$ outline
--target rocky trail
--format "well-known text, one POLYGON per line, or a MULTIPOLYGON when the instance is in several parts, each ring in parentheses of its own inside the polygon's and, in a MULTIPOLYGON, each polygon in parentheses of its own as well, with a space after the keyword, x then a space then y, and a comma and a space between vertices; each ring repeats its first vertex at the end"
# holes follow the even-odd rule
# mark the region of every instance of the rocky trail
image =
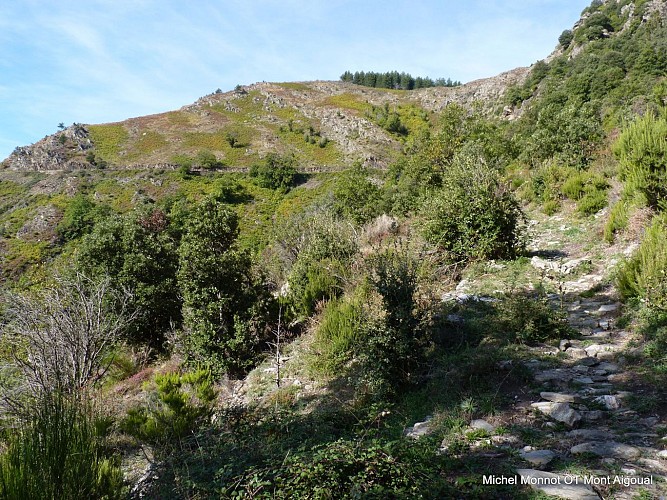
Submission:
MULTIPOLYGON (((637 362, 641 354, 640 339, 628 329, 622 328, 622 306, 608 276, 619 256, 630 251, 626 241, 611 248, 600 241, 597 221, 587 222, 572 232, 574 224, 551 218, 552 225, 540 223, 540 234, 534 234, 532 268, 558 270, 562 273, 559 293, 552 293, 549 297, 554 308, 563 308, 573 332, 572 337, 561 339, 558 347, 545 345, 529 348, 521 369, 527 369, 532 382, 518 391, 513 407, 485 420, 472 420, 467 432, 483 430, 485 435, 471 445, 490 456, 509 461, 516 472, 516 484, 530 485, 534 490, 557 498, 580 499, 600 499, 667 498, 667 421, 660 389, 641 376, 637 362), (585 262, 584 272, 567 274, 585 262), (530 431, 528 440, 525 433, 513 432, 519 428, 530 431)), ((429 420, 406 429, 406 435, 416 438, 429 433, 429 420)), ((454 293, 469 301, 472 283, 468 281, 465 289, 454 293)), ((504 370, 514 370, 516 363, 508 360, 500 364, 504 370)), ((442 452, 447 452, 447 445, 443 442, 442 452)))

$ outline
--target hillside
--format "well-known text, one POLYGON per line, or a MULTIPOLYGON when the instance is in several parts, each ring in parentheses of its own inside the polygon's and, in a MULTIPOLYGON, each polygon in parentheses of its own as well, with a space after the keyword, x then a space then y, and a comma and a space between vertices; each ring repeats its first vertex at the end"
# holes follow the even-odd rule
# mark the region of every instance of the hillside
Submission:
POLYGON ((373 89, 340 82, 259 83, 238 88, 230 92, 216 92, 176 111, 130 119, 123 122, 97 125, 73 125, 30 146, 18 148, 3 164, 5 168, 16 170, 55 171, 91 168, 90 160, 104 161, 112 168, 148 168, 176 166, 186 158, 195 158, 201 150, 211 151, 222 164, 231 168, 247 167, 270 152, 295 155, 303 169, 336 170, 359 160, 375 165, 385 165, 401 152, 404 138, 382 128, 374 117, 373 107, 382 108, 386 105, 399 111, 410 128, 422 126, 424 122, 435 119, 446 105, 456 103, 469 107, 476 102, 482 103, 492 113, 498 114, 499 104, 508 86, 520 84, 528 72, 528 68, 520 68, 491 78, 475 81, 456 88, 434 88, 411 91, 373 89), (312 145, 303 137, 313 137, 312 145), (326 139, 326 145, 320 146, 321 139, 326 139))
POLYGON ((334 498, 647 499, 667 496, 667 159, 667 2, 655 0, 594 0, 572 29, 563 30, 554 53, 530 66, 452 88, 382 90, 341 82, 258 83, 208 95, 178 110, 109 124, 74 124, 32 145, 17 148, 0 169, 0 423, 0 498, 109 498, 334 498))

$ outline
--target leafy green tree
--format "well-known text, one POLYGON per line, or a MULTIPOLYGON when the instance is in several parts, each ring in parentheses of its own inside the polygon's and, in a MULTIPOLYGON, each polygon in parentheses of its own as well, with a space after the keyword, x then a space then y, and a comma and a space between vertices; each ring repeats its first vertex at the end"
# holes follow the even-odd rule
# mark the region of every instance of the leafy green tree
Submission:
POLYGON ((159 208, 143 208, 123 217, 119 216, 106 219, 95 226, 92 232, 83 239, 77 253, 76 267, 86 275, 100 277, 109 276, 115 288, 130 290, 132 296, 128 305, 130 310, 136 313, 136 317, 129 327, 129 336, 132 341, 149 345, 157 349, 162 349, 166 333, 181 321, 181 303, 176 285, 177 253, 177 243, 170 229, 167 215, 159 208))
POLYGON ((178 252, 179 258, 178 285, 183 298, 183 315, 185 331, 184 344, 188 358, 192 361, 208 366, 218 375, 225 370, 233 374, 241 373, 251 365, 263 334, 260 326, 256 321, 269 302, 261 286, 253 278, 250 259, 247 253, 238 249, 236 242, 239 233, 238 217, 234 211, 226 205, 211 199, 207 199, 189 214, 178 252))
POLYGON ((214 153, 208 150, 200 150, 195 159, 194 164, 207 169, 213 169, 222 166, 222 162, 218 160, 214 153))

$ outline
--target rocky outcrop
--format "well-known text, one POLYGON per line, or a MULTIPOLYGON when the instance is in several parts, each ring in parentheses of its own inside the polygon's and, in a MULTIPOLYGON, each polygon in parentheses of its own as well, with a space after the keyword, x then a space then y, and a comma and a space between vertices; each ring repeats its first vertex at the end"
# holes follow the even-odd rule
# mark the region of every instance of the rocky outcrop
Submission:
POLYGON ((85 152, 93 147, 88 131, 83 125, 75 124, 53 135, 48 136, 34 144, 29 146, 17 147, 14 151, 3 163, 4 167, 16 170, 28 170, 39 171, 78 169, 84 165, 85 152))

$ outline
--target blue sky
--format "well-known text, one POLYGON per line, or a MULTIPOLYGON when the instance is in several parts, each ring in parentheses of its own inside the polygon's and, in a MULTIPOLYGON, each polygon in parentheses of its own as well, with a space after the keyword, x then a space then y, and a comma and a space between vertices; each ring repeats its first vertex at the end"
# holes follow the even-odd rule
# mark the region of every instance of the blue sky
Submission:
POLYGON ((9 0, 0 2, 0 159, 7 157, 15 146, 29 144, 57 130, 58 123, 103 123, 175 109, 219 88, 230 91, 237 84, 271 81, 337 80, 344 70, 405 71, 415 76, 445 77, 466 82, 532 63, 551 53, 562 30, 571 27, 590 0, 413 0, 409 1, 293 0, 95 0, 79 1, 9 0))

